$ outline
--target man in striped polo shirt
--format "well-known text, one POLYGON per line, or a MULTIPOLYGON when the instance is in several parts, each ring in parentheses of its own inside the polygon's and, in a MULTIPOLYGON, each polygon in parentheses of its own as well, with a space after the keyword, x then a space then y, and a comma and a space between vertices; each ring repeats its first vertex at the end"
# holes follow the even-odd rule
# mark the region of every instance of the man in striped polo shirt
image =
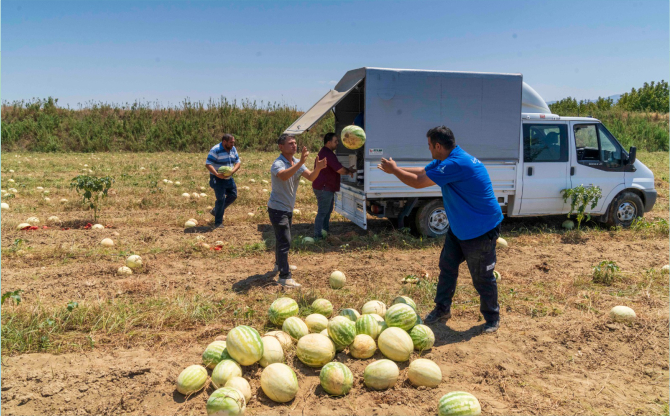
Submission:
POLYGON ((224 134, 220 144, 215 145, 210 151, 206 160, 206 167, 210 173, 210 178, 209 185, 214 191, 216 198, 216 202, 214 208, 210 213, 215 217, 212 230, 223 226, 223 220, 225 209, 233 203, 237 197, 237 190, 233 175, 240 169, 241 163, 239 156, 235 147, 235 138, 230 134, 224 134), (217 171, 223 166, 227 166, 232 167, 232 173, 227 176, 217 171))

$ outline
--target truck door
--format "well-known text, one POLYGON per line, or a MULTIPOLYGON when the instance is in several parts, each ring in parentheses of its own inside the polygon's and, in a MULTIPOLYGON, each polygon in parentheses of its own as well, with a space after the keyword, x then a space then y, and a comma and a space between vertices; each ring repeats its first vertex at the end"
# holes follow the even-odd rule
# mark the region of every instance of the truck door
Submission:
POLYGON ((595 122, 573 122, 574 149, 571 156, 571 187, 592 185, 599 186, 602 191, 602 197, 592 212, 603 213, 606 208, 605 203, 612 191, 620 185, 624 184, 623 150, 620 145, 601 123, 595 122))
POLYGON ((559 214, 565 212, 567 204, 563 202, 561 191, 569 187, 569 151, 568 124, 559 122, 545 123, 523 123, 523 133, 524 159, 522 178, 522 193, 520 209, 520 215, 549 214, 559 214))

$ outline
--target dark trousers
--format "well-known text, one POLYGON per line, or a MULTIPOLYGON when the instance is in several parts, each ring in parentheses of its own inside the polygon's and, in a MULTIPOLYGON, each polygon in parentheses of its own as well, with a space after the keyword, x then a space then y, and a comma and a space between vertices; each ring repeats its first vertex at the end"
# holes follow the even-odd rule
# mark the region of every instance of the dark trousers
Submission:
POLYGON ((493 273, 496 262, 496 241, 500 233, 500 224, 498 226, 481 236, 467 240, 459 240, 453 233, 450 227, 446 235, 445 243, 440 256, 439 264, 440 272, 435 300, 436 305, 450 310, 457 283, 459 265, 466 260, 475 288, 480 296, 480 310, 487 322, 493 322, 499 320, 498 294, 496 281, 493 273))
POLYGON ((209 185, 214 191, 216 199, 214 210, 215 224, 220 224, 223 222, 223 218, 226 208, 232 204, 237 199, 237 189, 233 178, 228 179, 226 180, 218 178, 210 174, 210 180, 209 185))
POLYGON ((314 230, 314 238, 322 238, 322 230, 329 232, 329 221, 333 210, 334 204, 335 193, 330 191, 313 189, 317 200, 318 211, 315 219, 314 230))
POLYGON ((268 208, 269 217, 274 230, 276 239, 275 262, 278 266, 279 270, 279 277, 282 279, 291 279, 291 273, 288 261, 288 254, 290 249, 291 239, 292 212, 289 212, 268 208))

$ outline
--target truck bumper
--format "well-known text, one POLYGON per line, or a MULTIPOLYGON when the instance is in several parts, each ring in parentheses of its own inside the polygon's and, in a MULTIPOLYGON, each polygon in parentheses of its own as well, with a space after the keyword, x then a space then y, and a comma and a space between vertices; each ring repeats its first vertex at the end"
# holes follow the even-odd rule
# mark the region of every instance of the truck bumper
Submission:
POLYGON ((657 191, 654 189, 650 190, 643 190, 644 196, 644 211, 647 212, 651 211, 653 207, 655 204, 657 197, 657 191))

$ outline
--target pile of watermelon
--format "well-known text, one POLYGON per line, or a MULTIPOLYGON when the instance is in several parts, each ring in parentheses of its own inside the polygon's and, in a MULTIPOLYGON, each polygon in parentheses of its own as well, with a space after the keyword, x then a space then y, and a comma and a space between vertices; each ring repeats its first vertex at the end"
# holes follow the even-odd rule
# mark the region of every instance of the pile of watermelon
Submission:
MULTIPOLYGON (((286 364, 286 350, 294 349, 296 357, 308 367, 320 368, 320 384, 324 391, 333 396, 345 396, 354 386, 354 374, 345 364, 335 361, 337 353, 347 350, 354 359, 369 359, 378 349, 387 358, 374 361, 365 368, 362 376, 364 385, 371 390, 383 390, 393 387, 401 375, 397 363, 409 361, 413 351, 422 352, 431 348, 436 340, 431 329, 423 324, 416 310, 416 303, 410 297, 398 296, 389 307, 379 300, 371 300, 361 307, 362 314, 351 308, 341 309, 338 315, 333 316, 333 304, 325 299, 316 299, 309 308, 312 313, 302 319, 299 305, 294 299, 283 297, 276 299, 269 308, 268 321, 281 330, 270 331, 262 337, 256 329, 248 326, 238 326, 229 331, 225 339, 212 342, 202 354, 202 365, 188 366, 177 378, 177 390, 184 395, 191 395, 207 387, 210 382, 216 390, 210 395, 206 405, 208 414, 243 414, 251 397, 251 389, 248 381, 243 377, 243 368, 257 364, 263 367, 260 378, 260 386, 267 397, 276 402, 283 403, 293 400, 299 390, 298 379, 294 370, 286 364)), ((442 371, 434 361, 417 357, 408 366, 407 378, 413 386, 437 387, 442 381, 442 371)), ((461 414, 479 414, 481 408, 476 398, 464 392, 452 392, 441 398, 438 405, 438 415, 461 414)))

